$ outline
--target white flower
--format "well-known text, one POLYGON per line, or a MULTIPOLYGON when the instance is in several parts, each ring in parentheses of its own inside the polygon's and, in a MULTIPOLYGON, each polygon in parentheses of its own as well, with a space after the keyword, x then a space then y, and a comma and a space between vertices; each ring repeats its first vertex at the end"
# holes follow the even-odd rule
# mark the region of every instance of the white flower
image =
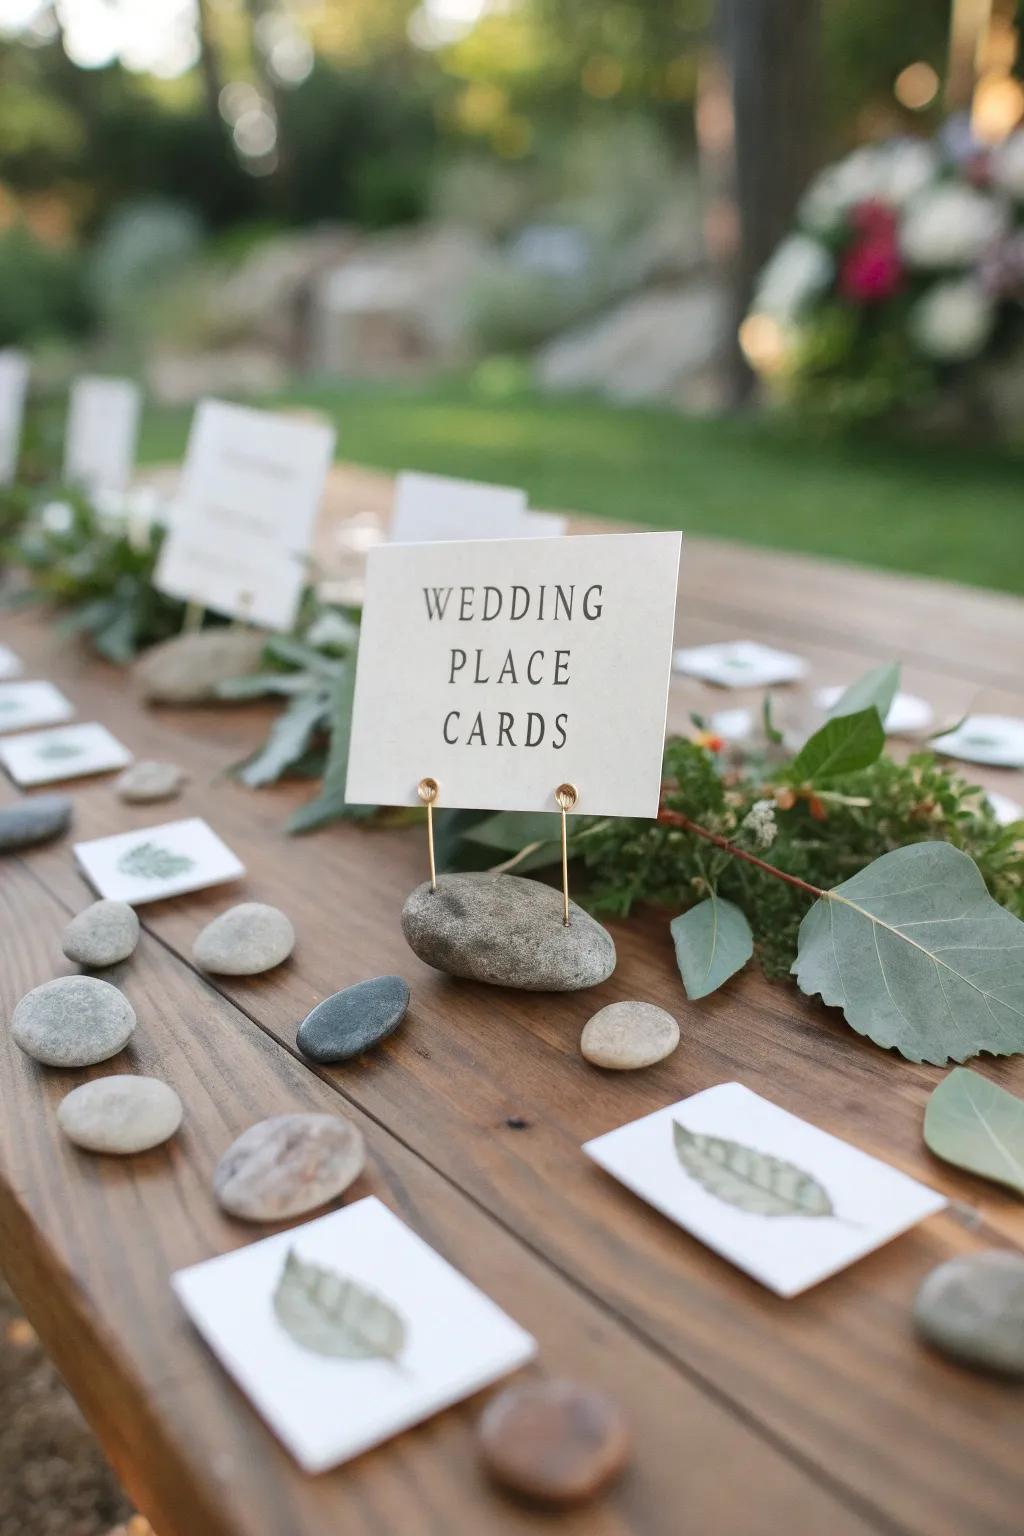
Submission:
POLYGON ((833 274, 832 258, 822 244, 812 237, 799 233, 788 236, 777 249, 760 274, 752 308, 757 313, 785 319, 795 315, 828 286, 833 274))
POLYGON ((754 845, 762 849, 771 848, 777 834, 775 815, 776 806, 773 799, 761 799, 753 804, 741 823, 742 829, 748 832, 754 845))
POLYGON ((821 173, 811 184, 800 205, 800 219, 821 234, 831 232, 855 204, 867 201, 879 201, 897 209, 934 179, 937 166, 935 154, 928 144, 921 140, 903 139, 880 145, 862 147, 821 173))
POLYGON ((1008 138, 992 152, 991 165, 992 178, 995 184, 1011 196, 1024 202, 1024 131, 1018 131, 1008 138))
POLYGON ((68 503, 61 501, 52 501, 47 503, 42 507, 39 515, 43 528, 49 533, 61 535, 70 531, 73 525, 74 517, 73 509, 68 503))
POLYGON ((922 352, 936 360, 946 362, 964 361, 973 358, 982 350, 990 335, 995 318, 993 304, 979 285, 969 277, 938 282, 913 306, 909 322, 911 334, 922 352))
POLYGON ((928 269, 972 265, 1005 230, 1008 221, 1006 207, 994 198, 969 186, 950 182, 938 185, 921 193, 910 202, 905 211, 900 230, 900 245, 904 256, 911 265, 928 269))

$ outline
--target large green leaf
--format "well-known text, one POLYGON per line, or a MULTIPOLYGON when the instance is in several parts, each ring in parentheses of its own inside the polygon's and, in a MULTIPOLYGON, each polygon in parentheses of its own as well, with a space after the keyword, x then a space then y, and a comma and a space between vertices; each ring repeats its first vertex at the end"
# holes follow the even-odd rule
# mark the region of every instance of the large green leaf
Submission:
POLYGON ((673 1142, 677 1158, 685 1170, 712 1196, 749 1214, 773 1217, 786 1216, 832 1217, 835 1213, 828 1191, 815 1177, 796 1165, 732 1140, 692 1131, 673 1121, 673 1142))
POLYGON ((871 707, 876 708, 883 725, 899 685, 901 669, 899 663, 889 663, 873 669, 854 682, 843 692, 829 711, 829 719, 840 718, 859 713, 871 707))
POLYGON ((786 777, 797 784, 821 784, 836 777, 864 769, 876 761, 884 750, 885 734, 878 711, 873 705, 857 712, 830 719, 808 739, 790 766, 786 777))
POLYGON ((239 776, 249 787, 255 788, 276 781, 307 749, 315 732, 325 724, 327 704, 321 692, 308 692, 295 697, 275 722, 265 743, 255 756, 242 769, 239 776))
POLYGON ((376 807, 348 805, 345 796, 356 666, 354 658, 346 658, 338 664, 331 690, 327 722, 330 733, 330 744, 319 794, 296 811, 287 823, 287 831, 293 834, 311 831, 338 819, 364 819, 372 815, 376 807))
POLYGON ((912 1061, 962 1061, 983 1051, 1006 1055, 1024 1050, 1024 924, 990 897, 976 865, 966 854, 945 842, 924 842, 887 853, 816 902, 801 923, 794 971, 801 990, 843 1010, 852 1028, 886 1048, 895 1048, 912 1061))
POLYGON ((977 1073, 963 1068, 955 1068, 934 1090, 926 1107, 924 1123, 924 1140, 933 1153, 951 1164, 1005 1184, 1024 1196, 1024 1101, 977 1073))
POLYGON ((687 995, 692 1000, 711 994, 747 963, 753 953, 753 938, 749 924, 743 912, 731 902, 712 895, 673 920, 670 925, 677 961, 687 995))
POLYGON ((406 1343, 406 1328, 400 1313, 390 1304, 352 1280, 328 1268, 303 1261, 290 1249, 272 1299, 274 1312, 282 1327, 297 1344, 314 1353, 338 1359, 397 1361, 406 1343))

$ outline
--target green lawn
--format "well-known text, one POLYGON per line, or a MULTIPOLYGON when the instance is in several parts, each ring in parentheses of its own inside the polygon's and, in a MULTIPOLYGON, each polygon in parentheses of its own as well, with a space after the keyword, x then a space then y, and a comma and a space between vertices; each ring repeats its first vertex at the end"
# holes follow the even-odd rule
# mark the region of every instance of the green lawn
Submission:
MULTIPOLYGON (((719 421, 684 419, 666 410, 612 407, 593 400, 512 393, 500 397, 464 381, 428 386, 306 385, 269 404, 309 405, 326 412, 338 426, 338 458, 389 470, 412 468, 523 486, 535 507, 566 509, 824 555, 1024 593, 1024 458, 988 450, 819 438, 793 427, 756 419, 719 421)), ((179 456, 185 443, 189 410, 150 410, 143 429, 143 457, 150 461, 179 456)))

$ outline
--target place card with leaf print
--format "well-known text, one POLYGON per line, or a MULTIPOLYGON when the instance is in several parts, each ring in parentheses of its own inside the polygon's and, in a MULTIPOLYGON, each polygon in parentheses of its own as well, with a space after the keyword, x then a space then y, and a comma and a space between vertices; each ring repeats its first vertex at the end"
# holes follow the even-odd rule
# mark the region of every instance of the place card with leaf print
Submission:
POLYGON ((315 1473, 337 1465, 476 1392, 531 1360, 538 1346, 532 1338, 377 1199, 370 1196, 323 1217, 174 1274, 171 1283, 199 1332, 304 1470, 315 1473))
POLYGON ((783 1297, 793 1297, 879 1247, 947 1204, 944 1197, 886 1164, 792 1114, 737 1083, 722 1083, 585 1143, 584 1152, 618 1180, 722 1256, 783 1297))
POLYGON ((23 665, 17 654, 8 646, 0 643, 0 680, 6 680, 19 677, 23 670, 23 665))
POLYGON ((189 818, 74 844, 74 855, 85 877, 101 897, 124 901, 134 906, 238 879, 245 874, 245 867, 203 818, 189 818))
POLYGON ((19 734, 0 740, 0 762, 13 780, 20 786, 29 787, 107 772, 125 767, 132 759, 132 754, 100 723, 87 723, 19 734))
POLYGON ((36 727, 55 725, 72 719, 75 713, 74 706, 54 685, 46 681, 17 681, 0 683, 0 734, 36 727))

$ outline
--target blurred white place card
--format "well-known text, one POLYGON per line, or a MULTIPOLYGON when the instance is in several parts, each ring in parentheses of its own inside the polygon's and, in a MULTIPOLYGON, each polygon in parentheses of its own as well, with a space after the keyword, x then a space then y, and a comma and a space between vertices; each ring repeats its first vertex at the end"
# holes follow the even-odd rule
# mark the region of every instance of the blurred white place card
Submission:
POLYGON ((355 1456, 474 1393, 529 1361, 536 1352, 536 1341, 373 1196, 320 1218, 173 1274, 172 1284, 198 1331, 305 1471, 319 1473, 355 1456))
POLYGON ((417 805, 420 780, 437 780, 439 806, 500 810, 555 811, 554 790, 566 781, 576 786, 580 814, 655 817, 658 810, 681 534, 672 533, 378 546, 369 553, 345 798, 353 804, 417 805))
POLYGON ((17 654, 8 646, 0 644, 0 680, 7 680, 19 677, 23 670, 23 664, 17 654))
POLYGON ((993 766, 1024 767, 1024 719, 1006 716, 977 714, 968 716, 953 730, 934 738, 931 744, 937 752, 966 761, 993 766))
MULTIPOLYGON (((927 730, 933 722, 935 712, 927 701, 913 694, 897 692, 893 697, 883 723, 887 734, 899 735, 920 733, 927 730)), ((823 711, 827 713, 836 705, 845 690, 837 685, 816 690, 813 702, 823 711)))
POLYGON ((398 544, 519 537, 527 507, 526 492, 515 488, 421 473, 405 472, 397 477, 389 540, 398 544))
POLYGON ((723 1257, 781 1296, 793 1297, 879 1247, 946 1205, 944 1196, 734 1082, 712 1087, 586 1143, 582 1150, 615 1178, 723 1257))
POLYGON ((776 650, 753 641, 738 640, 676 650, 674 660, 674 670, 720 686, 733 687, 763 687, 796 681, 804 677, 807 671, 807 663, 798 656, 776 650))
POLYGON ((154 584, 164 593, 275 631, 291 629, 308 576, 307 568, 316 519, 334 447, 334 430, 324 423, 206 399, 198 405, 190 433, 173 519, 155 571, 154 584))
POLYGON ((0 734, 7 732, 62 723, 73 718, 75 711, 69 700, 53 685, 46 681, 17 681, 0 683, 0 734))
POLYGON ((10 484, 16 476, 25 401, 28 384, 30 366, 27 354, 13 348, 0 349, 0 485, 10 484))
POLYGON ((92 722, 23 733, 0 739, 0 762, 13 780, 23 788, 111 771, 125 767, 132 759, 131 753, 100 723, 92 722))
POLYGON ((66 480, 94 496, 109 492, 120 493, 128 488, 133 475, 142 398, 139 386, 129 379, 94 376, 84 376, 75 380, 71 389, 65 438, 64 471, 66 480))
POLYGON ((75 844, 73 852, 82 872, 101 897, 120 900, 136 905, 201 889, 240 878, 246 873, 243 864, 202 818, 189 818, 75 844))

